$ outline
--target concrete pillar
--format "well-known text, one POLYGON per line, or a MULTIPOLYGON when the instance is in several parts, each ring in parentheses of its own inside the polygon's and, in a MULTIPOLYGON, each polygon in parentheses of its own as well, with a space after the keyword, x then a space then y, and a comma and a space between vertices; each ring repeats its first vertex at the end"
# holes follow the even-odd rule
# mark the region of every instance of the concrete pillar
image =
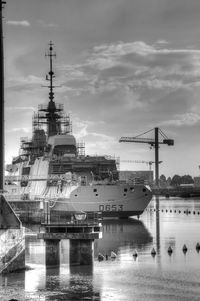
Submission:
POLYGON ((93 263, 93 240, 79 240, 71 239, 70 242, 70 265, 92 265, 93 263))
POLYGON ((60 240, 48 239, 50 240, 45 240, 46 250, 46 266, 52 267, 52 266, 56 267, 60 265, 60 251, 59 246, 60 240))

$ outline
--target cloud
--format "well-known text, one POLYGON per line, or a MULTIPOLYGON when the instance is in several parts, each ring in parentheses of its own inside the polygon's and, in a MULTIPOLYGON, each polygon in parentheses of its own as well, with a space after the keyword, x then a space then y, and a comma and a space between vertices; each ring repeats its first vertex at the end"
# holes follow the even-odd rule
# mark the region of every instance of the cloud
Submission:
POLYGON ((58 26, 58 24, 52 23, 47 23, 43 20, 37 20, 37 23, 42 26, 48 28, 48 27, 53 28, 57 28, 58 26))
POLYGON ((164 40, 159 40, 155 42, 158 44, 168 44, 168 41, 164 40))
POLYGON ((33 107, 24 107, 10 106, 12 107, 6 106, 5 110, 6 109, 8 111, 15 111, 13 110, 20 111, 25 111, 30 110, 31 111, 35 111, 35 108, 33 107))
MULTIPOLYGON (((109 131, 117 134, 125 132, 130 128, 130 123, 134 126, 136 130, 142 125, 147 128, 152 127, 156 124, 168 126, 171 124, 177 125, 182 124, 189 125, 195 122, 195 117, 189 114, 198 102, 200 80, 200 50, 193 48, 169 48, 169 44, 163 40, 150 45, 142 41, 138 41, 126 43, 121 41, 115 43, 98 45, 85 52, 78 64, 63 65, 57 67, 63 72, 62 86, 67 88, 67 95, 72 110, 75 110, 83 116, 90 116, 90 120, 94 120, 94 116, 98 113, 98 120, 104 120, 105 124, 100 127, 99 131, 109 131)), ((88 133, 88 128, 83 127, 82 134, 92 135, 93 130, 88 133)))
POLYGON ((157 48, 158 42, 154 45, 149 45, 141 41, 126 43, 120 42, 113 44, 105 44, 93 47, 90 52, 82 64, 69 65, 65 67, 66 84, 70 87, 71 84, 82 91, 87 91, 92 93, 99 92, 99 88, 107 90, 122 88, 125 86, 131 86, 136 89, 140 88, 162 89, 166 89, 171 90, 183 88, 189 88, 195 85, 198 85, 200 73, 200 51, 196 49, 172 49, 166 48, 167 41, 162 40, 157 48))
POLYGON ((10 25, 17 26, 29 27, 30 26, 30 22, 26 20, 19 21, 9 20, 11 21, 7 21, 6 24, 10 25))
POLYGON ((177 114, 175 115, 175 119, 165 121, 160 125, 174 126, 178 127, 185 126, 192 126, 199 123, 200 121, 200 114, 192 113, 187 113, 183 114, 177 114))
POLYGON ((21 75, 15 76, 9 76, 6 82, 6 88, 7 88, 14 91, 23 91, 28 90, 32 91, 33 87, 37 88, 41 87, 41 83, 43 82, 43 79, 34 75, 28 74, 30 75, 25 76, 21 75))
POLYGON ((9 130, 7 128, 6 133, 18 133, 16 132, 30 134, 32 132, 32 128, 30 127, 15 127, 17 128, 13 128, 9 130))

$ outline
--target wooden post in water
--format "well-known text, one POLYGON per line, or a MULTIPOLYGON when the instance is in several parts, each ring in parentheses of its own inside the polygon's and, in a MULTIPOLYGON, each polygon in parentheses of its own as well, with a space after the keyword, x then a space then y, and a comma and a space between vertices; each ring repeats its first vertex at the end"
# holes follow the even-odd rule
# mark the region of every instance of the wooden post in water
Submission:
POLYGON ((3 30, 2 13, 3 5, 7 2, 0 0, 0 62, 1 60, 0 65, 0 191, 3 191, 4 187, 4 65, 3 46, 3 30))
POLYGON ((155 180, 156 188, 159 188, 159 128, 156 127, 155 130, 155 180))

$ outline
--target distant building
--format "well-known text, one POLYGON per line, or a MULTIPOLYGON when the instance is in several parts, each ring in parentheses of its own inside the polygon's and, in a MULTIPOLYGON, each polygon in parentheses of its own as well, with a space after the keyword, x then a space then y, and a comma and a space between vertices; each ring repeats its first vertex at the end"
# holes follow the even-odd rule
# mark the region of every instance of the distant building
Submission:
POLYGON ((132 182, 138 182, 142 181, 143 183, 151 185, 152 183, 153 185, 153 171, 145 170, 141 170, 143 171, 120 171, 119 174, 119 178, 121 181, 132 182))

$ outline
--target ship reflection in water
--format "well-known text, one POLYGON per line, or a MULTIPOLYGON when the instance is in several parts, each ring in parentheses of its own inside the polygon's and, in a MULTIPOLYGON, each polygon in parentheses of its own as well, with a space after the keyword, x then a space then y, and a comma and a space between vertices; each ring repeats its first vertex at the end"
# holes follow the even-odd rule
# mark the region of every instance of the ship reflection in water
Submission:
POLYGON ((97 256, 98 252, 103 253, 101 254, 110 256, 111 252, 114 251, 119 257, 123 259, 124 254, 129 252, 133 249, 143 250, 146 246, 152 242, 152 237, 151 235, 141 220, 131 219, 129 220, 120 221, 118 220, 104 220, 102 227, 103 239, 97 240, 95 242, 95 255, 97 256))
POLYGON ((94 242, 94 266, 69 266, 69 244, 67 240, 61 242, 60 255, 60 268, 45 268, 45 246, 43 240, 37 240, 35 236, 26 236, 26 264, 32 268, 24 272, 16 273, 0 277, 0 300, 7 301, 12 298, 20 300, 38 300, 42 301, 59 300, 109 300, 151 300, 199 300, 200 290, 199 282, 200 276, 200 253, 196 249, 196 245, 200 240, 199 234, 200 210, 200 201, 193 199, 188 200, 178 199, 159 199, 151 201, 147 211, 143 213, 140 220, 107 220, 103 222, 103 238, 94 242), (108 260, 97 261, 98 252, 108 256, 108 260), (110 259, 111 250, 118 255, 115 260, 110 259), (184 243, 188 249, 185 255, 182 250, 184 243), (170 244, 173 250, 170 256, 167 251, 170 244), (152 256, 151 251, 154 246, 157 255, 152 256), (138 255, 135 259, 132 253, 137 250, 138 255), (188 215, 183 212, 187 210, 193 213, 188 215))

